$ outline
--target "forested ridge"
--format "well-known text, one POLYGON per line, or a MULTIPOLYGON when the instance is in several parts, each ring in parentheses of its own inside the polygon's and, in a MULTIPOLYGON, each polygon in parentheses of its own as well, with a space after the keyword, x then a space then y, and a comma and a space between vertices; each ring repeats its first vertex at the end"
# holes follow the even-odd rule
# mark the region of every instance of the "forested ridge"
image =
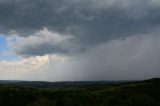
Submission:
POLYGON ((75 84, 80 82, 74 82, 74 83, 67 86, 62 85, 67 83, 68 82, 62 83, 60 85, 55 87, 53 83, 52 86, 47 86, 47 83, 45 86, 47 87, 41 87, 30 84, 30 86, 26 86, 18 84, 0 83, 0 106, 160 106, 160 80, 159 78, 155 78, 153 79, 141 81, 118 83, 112 83, 108 84, 103 82, 104 83, 96 83, 96 81, 91 83, 87 83, 75 84))

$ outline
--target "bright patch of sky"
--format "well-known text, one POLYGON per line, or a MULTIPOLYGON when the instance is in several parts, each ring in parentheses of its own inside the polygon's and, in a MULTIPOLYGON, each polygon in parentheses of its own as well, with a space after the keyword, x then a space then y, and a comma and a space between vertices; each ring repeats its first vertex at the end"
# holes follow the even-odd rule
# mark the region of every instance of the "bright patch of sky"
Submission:
POLYGON ((4 52, 4 51, 8 50, 6 38, 4 35, 0 35, 0 52, 4 52))
MULTIPOLYGON (((2 35, 0 35, 0 61, 3 60, 9 61, 20 60, 21 58, 12 52, 7 43, 7 39, 6 36, 2 35)), ((12 41, 15 42, 16 42, 16 40, 14 37, 12 41)))

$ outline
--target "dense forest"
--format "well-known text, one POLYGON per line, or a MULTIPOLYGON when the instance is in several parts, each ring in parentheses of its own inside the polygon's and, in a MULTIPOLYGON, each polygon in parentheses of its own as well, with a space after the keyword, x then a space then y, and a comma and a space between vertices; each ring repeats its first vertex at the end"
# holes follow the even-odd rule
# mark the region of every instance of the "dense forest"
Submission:
POLYGON ((40 86, 42 82, 37 83, 31 82, 25 82, 28 84, 23 83, 11 82, 6 81, 0 83, 0 106, 160 106, 160 79, 156 78, 148 80, 131 82, 121 82, 117 83, 115 82, 111 83, 99 82, 77 82, 71 83, 67 82, 61 83, 43 83, 44 86, 40 86))

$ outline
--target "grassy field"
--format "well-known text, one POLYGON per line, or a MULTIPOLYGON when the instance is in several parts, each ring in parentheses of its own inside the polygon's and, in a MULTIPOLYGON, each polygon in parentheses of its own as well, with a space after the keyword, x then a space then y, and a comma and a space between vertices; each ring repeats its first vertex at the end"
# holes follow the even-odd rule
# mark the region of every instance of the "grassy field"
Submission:
POLYGON ((0 106, 160 106, 160 79, 153 79, 149 80, 132 82, 118 83, 108 84, 104 83, 98 84, 95 82, 91 84, 77 84, 75 83, 68 86, 61 86, 64 85, 58 86, 54 86, 38 87, 33 85, 31 86, 26 86, 18 84, 0 84, 0 106))

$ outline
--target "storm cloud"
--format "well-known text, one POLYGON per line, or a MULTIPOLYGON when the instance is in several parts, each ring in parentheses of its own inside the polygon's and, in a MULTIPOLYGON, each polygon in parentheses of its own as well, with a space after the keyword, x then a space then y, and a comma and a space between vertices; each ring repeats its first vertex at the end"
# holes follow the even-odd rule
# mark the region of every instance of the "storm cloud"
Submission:
MULTIPOLYGON (((107 42, 110 40, 123 38, 141 33, 147 33, 159 26, 160 22, 159 20, 160 16, 159 11, 159 4, 158 0, 133 0, 135 1, 127 0, 85 0, 80 1, 78 0, 35 0, 37 1, 29 0, 1 0, 0 5, 0 33, 9 33, 6 35, 10 35, 10 33, 15 33, 19 36, 27 37, 32 36, 39 36, 36 33, 41 30, 45 27, 49 30, 57 32, 63 35, 63 36, 67 35, 71 35, 75 37, 76 43, 81 46, 76 48, 84 49, 84 50, 91 46, 97 45, 101 43, 107 42)), ((36 48, 37 55, 43 50, 38 51, 36 48)), ((45 50, 47 54, 48 53, 45 49, 43 52, 45 55, 45 50)), ((59 50, 60 53, 66 50, 59 50)), ((25 55, 26 50, 23 51, 24 55, 25 55)), ((51 44, 45 44, 49 46, 51 44)))
MULTIPOLYGON (((65 61, 57 63, 50 61, 46 64, 48 68, 43 72, 48 74, 48 80, 94 80, 117 79, 141 79, 155 77, 159 77, 160 73, 159 71, 160 55, 159 33, 160 25, 160 0, 0 0, 0 33, 7 37, 8 47, 17 55, 22 57, 23 59, 34 58, 38 56, 42 57, 48 55, 57 55, 68 59, 65 61)), ((38 74, 37 70, 33 75, 38 74)))

